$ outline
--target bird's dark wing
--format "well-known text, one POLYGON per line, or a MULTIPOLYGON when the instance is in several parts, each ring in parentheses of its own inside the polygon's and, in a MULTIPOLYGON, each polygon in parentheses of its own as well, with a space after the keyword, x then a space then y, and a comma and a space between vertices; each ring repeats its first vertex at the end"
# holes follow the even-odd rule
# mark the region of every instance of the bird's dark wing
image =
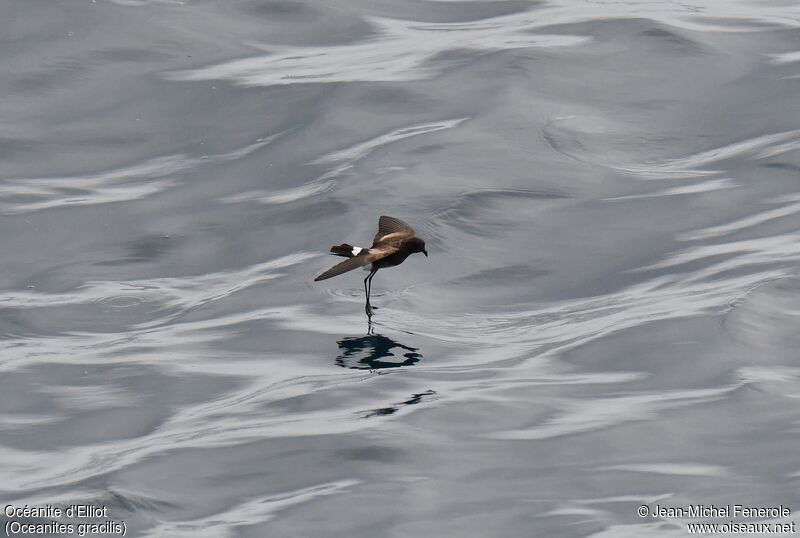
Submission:
POLYGON ((315 278, 315 281, 324 280, 341 274, 363 266, 370 262, 367 255, 360 255, 348 259, 335 265, 315 278))
POLYGON ((315 281, 324 280, 336 276, 379 260, 397 252, 398 248, 388 246, 378 249, 365 249, 358 255, 348 259, 332 267, 315 278, 315 281))
POLYGON ((374 238, 373 244, 377 244, 389 235, 396 234, 411 237, 415 235, 415 232, 411 226, 399 219, 384 215, 379 218, 379 229, 374 238))

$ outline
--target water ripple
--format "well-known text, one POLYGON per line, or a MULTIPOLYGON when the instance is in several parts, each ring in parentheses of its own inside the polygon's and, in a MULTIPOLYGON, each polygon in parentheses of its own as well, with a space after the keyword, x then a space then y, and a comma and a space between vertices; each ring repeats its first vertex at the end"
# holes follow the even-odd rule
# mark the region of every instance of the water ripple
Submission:
POLYGON ((765 25, 795 28, 799 26, 796 7, 789 5, 782 9, 765 10, 739 3, 735 12, 720 7, 716 18, 708 6, 694 9, 682 4, 657 2, 637 3, 634 10, 628 2, 613 3, 584 0, 579 8, 572 2, 561 0, 533 10, 469 22, 431 23, 376 17, 363 17, 373 30, 369 38, 359 43, 320 47, 278 47, 253 43, 253 47, 265 49, 269 54, 224 62, 210 66, 173 72, 166 75, 169 79, 186 81, 227 80, 242 86, 266 86, 296 84, 365 81, 383 82, 416 80, 430 78, 450 65, 446 62, 436 62, 437 58, 451 51, 473 50, 483 52, 538 47, 548 48, 577 46, 592 42, 589 36, 554 34, 535 34, 537 30, 586 21, 620 18, 651 18, 664 24, 691 30, 721 32, 761 31, 765 25))
POLYGON ((446 120, 415 125, 397 129, 346 149, 336 151, 315 160, 311 164, 329 164, 343 162, 353 162, 363 158, 379 147, 407 138, 419 135, 457 127, 469 118, 457 118, 446 120))
POLYGON ((734 269, 750 266, 769 265, 777 264, 788 269, 800 259, 800 234, 784 234, 770 237, 746 240, 734 241, 726 243, 702 245, 682 250, 655 264, 642 268, 642 270, 659 269, 687 264, 698 261, 715 259, 722 256, 729 256, 718 263, 711 263, 707 266, 692 273, 680 275, 684 282, 699 281, 714 276, 718 276, 734 269))
POLYGON ((282 510, 306 503, 321 497, 343 493, 359 484, 359 480, 349 479, 321 484, 289 492, 254 499, 238 503, 226 511, 197 519, 173 522, 163 522, 148 531, 146 535, 159 538, 182 537, 189 535, 200 537, 223 538, 236 535, 235 529, 241 526, 254 525, 270 521, 282 510))
POLYGON ((167 78, 186 81, 227 80, 242 86, 266 86, 296 84, 366 81, 380 82, 417 80, 432 77, 449 64, 441 62, 436 69, 435 57, 448 51, 463 50, 491 51, 535 47, 547 48, 579 45, 589 42, 590 38, 583 36, 533 34, 532 30, 543 24, 529 15, 522 17, 515 15, 468 23, 438 23, 434 24, 375 17, 366 18, 373 28, 373 36, 365 42, 345 45, 318 47, 285 47, 275 51, 268 45, 253 45, 270 51, 267 55, 235 60, 201 68, 170 73, 167 78))
POLYGON ((100 302, 106 304, 112 300, 114 306, 134 306, 150 300, 164 307, 174 308, 185 311, 194 307, 224 298, 242 290, 281 276, 280 270, 303 262, 317 255, 307 252, 298 252, 252 266, 239 269, 191 276, 142 279, 121 282, 107 281, 90 281, 74 291, 65 293, 48 293, 29 290, 9 291, 0 291, 0 304, 8 308, 39 308, 100 302))
POLYGON ((714 179, 684 186, 674 187, 653 192, 631 195, 612 197, 604 199, 608 201, 629 200, 633 199, 656 198, 671 196, 678 196, 690 194, 701 194, 726 189, 735 188, 740 185, 729 179, 714 179))
POLYGON ((308 198, 332 191, 336 185, 333 179, 342 175, 353 168, 356 163, 370 154, 376 149, 410 137, 428 134, 457 127, 469 118, 457 118, 408 126, 396 129, 350 147, 333 152, 315 159, 309 164, 316 165, 332 165, 331 169, 312 181, 300 186, 278 191, 255 190, 228 196, 222 199, 223 203, 255 202, 267 205, 288 203, 308 198))
POLYGON ((298 187, 276 191, 256 190, 248 191, 225 197, 220 200, 224 203, 256 202, 264 205, 283 204, 305 199, 313 197, 331 191, 335 185, 333 181, 319 181, 307 183, 298 187))
MULTIPOLYGON (((723 321, 723 326, 736 342, 758 351, 759 355, 766 354, 772 357, 791 356, 791 350, 800 349, 800 279, 794 277, 768 282, 754 288, 731 303, 723 321)), ((785 370, 760 371, 766 377, 790 375, 792 372, 785 370)), ((739 372, 745 378, 757 378, 757 372, 749 370, 739 372)))
POLYGON ((666 135, 638 132, 634 126, 616 125, 614 121, 600 118, 592 118, 571 115, 552 118, 543 129, 543 137, 553 149, 575 159, 609 168, 641 180, 674 180, 699 178, 721 174, 725 171, 711 168, 721 162, 734 159, 765 159, 800 149, 800 129, 757 136, 715 148, 673 158, 654 158, 646 161, 632 162, 633 156, 660 146, 658 138, 666 135))
POLYGON ((7 214, 25 213, 59 207, 71 207, 137 200, 162 192, 179 184, 176 177, 196 167, 208 164, 239 159, 269 144, 282 132, 233 151, 216 155, 195 157, 184 154, 178 154, 149 159, 137 164, 88 175, 59 177, 7 179, 0 184, 0 212, 7 214))
POLYGON ((724 476, 729 474, 729 470, 722 466, 688 462, 686 463, 651 463, 629 464, 602 466, 595 468, 601 471, 621 471, 642 473, 672 475, 675 476, 690 476, 711 477, 724 476))
POLYGON ((3 446, 1 469, 5 477, 0 490, 19 494, 26 490, 76 483, 127 467, 154 455, 179 448, 231 446, 271 437, 312 436, 346 433, 373 427, 374 422, 359 420, 363 413, 358 403, 350 403, 336 409, 312 410, 300 416, 286 415, 279 409, 269 409, 265 404, 300 394, 305 395, 318 391, 329 390, 345 383, 357 382, 365 377, 362 373, 347 371, 329 375, 297 375, 296 370, 292 377, 276 383, 274 379, 258 379, 245 394, 235 393, 216 401, 206 402, 179 409, 154 432, 134 438, 58 449, 60 456, 57 461, 44 462, 40 455, 3 446), (219 420, 223 414, 225 418, 225 427, 220 429, 219 420))
POLYGON ((512 440, 521 440, 544 439, 602 429, 632 421, 656 419, 661 412, 685 406, 705 403, 721 399, 741 386, 737 384, 727 387, 681 391, 666 391, 662 392, 593 399, 565 400, 557 402, 559 414, 546 420, 543 424, 530 428, 520 428, 491 434, 492 438, 512 440))
POLYGON ((778 64, 778 65, 791 63, 800 62, 800 51, 792 51, 794 52, 774 54, 770 55, 771 63, 778 64))
POLYGON ((684 234, 679 239, 689 241, 698 241, 727 235, 749 229, 761 224, 771 221, 800 214, 800 194, 785 195, 767 202, 772 204, 787 203, 783 206, 753 214, 730 223, 711 227, 684 234))

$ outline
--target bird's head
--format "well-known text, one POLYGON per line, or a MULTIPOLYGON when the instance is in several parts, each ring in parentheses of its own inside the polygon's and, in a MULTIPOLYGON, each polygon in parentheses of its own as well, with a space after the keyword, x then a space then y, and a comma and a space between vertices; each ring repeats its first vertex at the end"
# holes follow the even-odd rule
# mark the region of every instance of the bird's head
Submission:
POLYGON ((428 254, 425 247, 425 241, 418 237, 414 237, 410 239, 408 244, 411 246, 412 252, 419 252, 423 253, 427 258, 428 254))

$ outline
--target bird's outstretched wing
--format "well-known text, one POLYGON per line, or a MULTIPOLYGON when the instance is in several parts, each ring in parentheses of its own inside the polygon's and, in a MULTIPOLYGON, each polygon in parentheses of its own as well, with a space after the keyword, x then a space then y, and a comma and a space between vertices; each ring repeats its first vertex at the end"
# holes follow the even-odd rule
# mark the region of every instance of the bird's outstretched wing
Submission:
POLYGON ((415 232, 411 226, 399 219, 384 215, 379 218, 379 229, 373 240, 373 245, 377 244, 388 236, 394 234, 398 234, 398 236, 406 236, 411 237, 415 235, 415 232))
POLYGON ((371 262, 367 259, 367 255, 360 255, 348 259, 335 265, 315 278, 315 281, 324 280, 363 266, 371 262))
POLYGON ((332 267, 315 278, 315 281, 324 280, 341 274, 363 266, 373 262, 377 261, 397 252, 397 248, 387 246, 379 249, 365 249, 358 255, 343 261, 332 267))

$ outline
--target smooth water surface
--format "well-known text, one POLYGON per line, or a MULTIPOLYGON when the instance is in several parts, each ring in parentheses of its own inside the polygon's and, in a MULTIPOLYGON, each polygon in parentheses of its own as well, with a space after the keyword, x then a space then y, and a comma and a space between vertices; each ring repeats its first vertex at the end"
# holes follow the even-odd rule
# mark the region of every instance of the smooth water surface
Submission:
POLYGON ((128 536, 171 537, 670 537, 686 535, 686 519, 637 516, 638 506, 742 505, 790 507, 790 517, 749 521, 796 522, 800 494, 800 6, 790 0, 329 0, 67 0, 56 2, 6 0, 0 8, 0 421, 0 505, 107 506, 109 520, 125 522, 128 536), (360 271, 317 283, 312 279, 335 261, 326 250, 341 241, 368 246, 382 213, 406 219, 426 241, 430 257, 411 256, 401 267, 379 271, 373 282, 374 330, 368 333, 360 271))

